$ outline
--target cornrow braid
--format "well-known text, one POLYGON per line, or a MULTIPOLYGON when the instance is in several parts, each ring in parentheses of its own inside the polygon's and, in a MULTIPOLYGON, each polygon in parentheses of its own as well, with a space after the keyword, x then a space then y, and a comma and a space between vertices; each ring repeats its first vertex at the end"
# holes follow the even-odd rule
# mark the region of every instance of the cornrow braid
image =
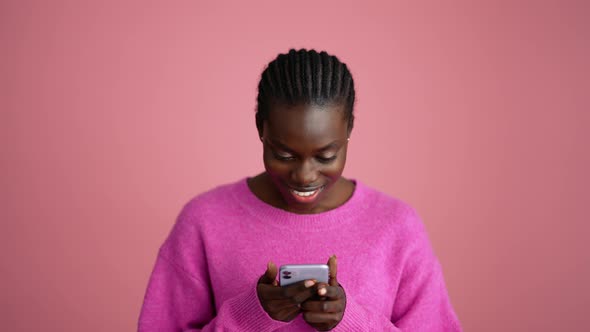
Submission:
POLYGON ((354 82, 351 74, 346 65, 340 61, 337 57, 330 55, 324 51, 318 53, 314 50, 299 49, 301 50, 290 49, 288 53, 279 55, 272 61, 268 65, 262 73, 258 88, 256 119, 256 125, 260 131, 265 120, 267 120, 271 105, 276 104, 285 104, 289 105, 308 104, 322 105, 333 104, 341 104, 345 106, 345 116, 348 122, 348 130, 352 130, 354 119, 353 110, 355 98, 354 82))

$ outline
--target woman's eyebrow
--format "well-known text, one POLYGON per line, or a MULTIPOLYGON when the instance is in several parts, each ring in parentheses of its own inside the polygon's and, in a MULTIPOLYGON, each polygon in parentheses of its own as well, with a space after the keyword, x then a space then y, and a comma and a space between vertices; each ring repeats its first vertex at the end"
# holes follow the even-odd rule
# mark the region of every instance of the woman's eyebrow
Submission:
POLYGON ((333 148, 337 148, 338 146, 338 141, 334 141, 329 144, 317 150, 319 152, 329 150, 333 148))
MULTIPOLYGON (((269 140, 273 146, 277 147, 286 151, 287 152, 294 153, 294 150, 289 148, 284 144, 280 142, 273 139, 269 139, 269 140)), ((320 152, 328 150, 333 148, 337 148, 338 146, 338 140, 336 140, 332 142, 325 146, 315 150, 316 152, 320 152)))
POLYGON ((288 152, 295 152, 289 148, 285 145, 280 142, 275 140, 271 138, 269 140, 272 146, 279 148, 288 152))

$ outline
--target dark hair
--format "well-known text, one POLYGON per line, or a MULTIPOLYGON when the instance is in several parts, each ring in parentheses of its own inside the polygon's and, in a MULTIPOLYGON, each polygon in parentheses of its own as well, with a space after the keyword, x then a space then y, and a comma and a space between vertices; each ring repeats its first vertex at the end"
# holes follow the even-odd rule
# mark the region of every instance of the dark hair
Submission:
POLYGON ((258 88, 256 119, 256 125, 260 131, 264 122, 268 117, 271 105, 279 104, 296 105, 300 104, 333 105, 343 104, 345 108, 345 117, 348 121, 348 131, 352 130, 354 120, 353 109, 355 98, 354 82, 351 74, 346 65, 337 58, 323 51, 319 53, 314 50, 299 49, 301 50, 290 49, 287 54, 280 54, 272 61, 268 65, 262 73, 258 88))

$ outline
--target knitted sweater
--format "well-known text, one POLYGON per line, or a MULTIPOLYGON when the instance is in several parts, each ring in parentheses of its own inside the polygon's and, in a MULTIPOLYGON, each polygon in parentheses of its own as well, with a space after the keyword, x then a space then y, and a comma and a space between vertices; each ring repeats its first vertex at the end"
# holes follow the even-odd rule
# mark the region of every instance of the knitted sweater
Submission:
POLYGON ((270 259, 278 266, 285 264, 325 264, 332 253, 338 257, 338 281, 345 290, 347 302, 343 319, 332 331, 461 331, 459 321, 453 310, 446 290, 441 266, 432 249, 424 226, 413 208, 401 201, 371 188, 357 180, 353 196, 342 205, 332 210, 315 214, 297 214, 276 208, 262 201, 251 192, 247 184, 247 177, 236 182, 220 186, 193 198, 182 209, 173 228, 160 249, 148 285, 137 329, 142 332, 153 331, 315 331, 300 316, 287 323, 274 320, 264 311, 257 296, 256 287, 259 277, 265 272, 267 263, 270 259))

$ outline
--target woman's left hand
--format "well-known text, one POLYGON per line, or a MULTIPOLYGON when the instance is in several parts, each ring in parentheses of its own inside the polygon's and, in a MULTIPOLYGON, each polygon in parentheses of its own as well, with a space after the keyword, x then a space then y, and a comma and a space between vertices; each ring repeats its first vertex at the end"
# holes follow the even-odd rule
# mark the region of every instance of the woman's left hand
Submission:
POLYGON ((328 261, 329 271, 329 283, 319 283, 316 285, 317 293, 320 298, 314 298, 306 301, 301 304, 301 309, 303 312, 303 319, 310 325, 316 329, 322 331, 328 331, 334 328, 343 318, 346 305, 346 295, 343 288, 339 284, 336 277, 337 271, 336 255, 332 255, 328 261))

